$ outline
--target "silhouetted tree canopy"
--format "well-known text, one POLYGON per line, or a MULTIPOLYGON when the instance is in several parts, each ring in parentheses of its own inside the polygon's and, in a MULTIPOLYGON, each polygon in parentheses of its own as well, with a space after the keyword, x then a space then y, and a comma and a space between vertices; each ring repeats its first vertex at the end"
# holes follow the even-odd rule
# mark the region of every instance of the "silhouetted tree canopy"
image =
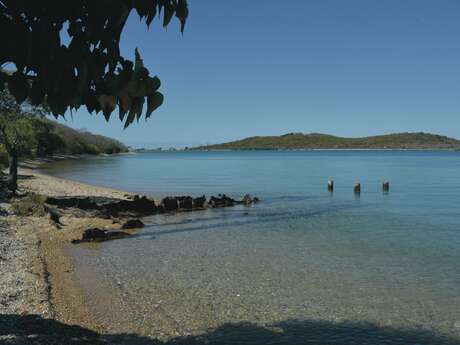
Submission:
POLYGON ((11 93, 20 104, 28 98, 31 105, 47 104, 54 116, 64 115, 67 109, 77 109, 82 106, 86 106, 89 112, 102 112, 108 121, 113 111, 118 105, 120 121, 124 121, 126 127, 142 116, 144 104, 146 106, 145 119, 163 103, 163 95, 159 92, 160 82, 158 76, 151 77, 148 70, 144 67, 138 51, 135 52, 135 63, 121 56, 119 47, 121 34, 130 13, 134 9, 148 27, 154 19, 162 17, 165 28, 174 16, 178 18, 183 32, 188 13, 187 0, 0 0, 0 67, 12 63, 17 68, 13 74, 0 71, 0 92, 7 84, 11 93), (61 30, 66 30, 71 41, 64 45, 61 39, 61 30))

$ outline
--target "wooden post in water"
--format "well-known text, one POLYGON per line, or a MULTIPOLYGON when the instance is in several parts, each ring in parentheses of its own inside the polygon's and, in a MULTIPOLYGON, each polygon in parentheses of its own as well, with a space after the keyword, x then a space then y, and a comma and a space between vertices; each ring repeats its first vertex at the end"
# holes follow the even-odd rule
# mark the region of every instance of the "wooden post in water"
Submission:
POLYGON ((333 192, 334 188, 334 182, 333 180, 329 180, 328 182, 328 186, 327 187, 329 192, 333 192))
POLYGON ((360 183, 356 183, 354 187, 354 194, 360 194, 361 192, 361 185, 360 183))
POLYGON ((386 193, 390 192, 389 191, 389 187, 390 188, 389 182, 383 182, 382 189, 383 187, 383 192, 386 193))

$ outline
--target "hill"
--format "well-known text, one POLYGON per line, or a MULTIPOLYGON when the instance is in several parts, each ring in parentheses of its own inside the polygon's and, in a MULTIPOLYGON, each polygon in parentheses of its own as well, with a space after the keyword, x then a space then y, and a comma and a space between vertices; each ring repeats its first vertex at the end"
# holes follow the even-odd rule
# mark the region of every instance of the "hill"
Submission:
MULTIPOLYGON (((33 130, 30 135, 33 145, 28 152, 22 152, 22 157, 41 157, 56 154, 114 154, 128 151, 128 147, 117 140, 100 135, 96 135, 84 130, 76 130, 60 123, 43 118, 37 117, 31 117, 27 120, 31 122, 33 130)), ((7 165, 8 159, 4 148, 0 143, 0 165, 7 165)))
POLYGON ((299 133, 291 133, 279 136, 257 136, 221 144, 203 146, 192 149, 195 150, 285 150, 308 149, 456 149, 460 149, 460 141, 449 137, 426 133, 400 133, 376 136, 357 138, 348 138, 316 133, 305 134, 299 133))
POLYGON ((77 130, 56 122, 48 120, 45 120, 51 125, 53 133, 62 140, 63 146, 60 148, 54 147, 54 153, 83 154, 114 154, 128 151, 128 147, 119 141, 105 136, 93 134, 85 130, 77 130))

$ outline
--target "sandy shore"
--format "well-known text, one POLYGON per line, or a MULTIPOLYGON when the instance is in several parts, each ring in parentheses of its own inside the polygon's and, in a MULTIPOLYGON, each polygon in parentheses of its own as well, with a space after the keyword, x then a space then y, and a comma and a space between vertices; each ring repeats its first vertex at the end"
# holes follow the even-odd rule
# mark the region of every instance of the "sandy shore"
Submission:
MULTIPOLYGON (((113 221, 105 219, 63 216, 61 220, 64 225, 62 229, 58 229, 45 217, 21 217, 10 214, 0 216, 0 274, 2 278, 0 282, 0 343, 25 344, 31 339, 41 338, 51 324, 45 322, 43 331, 34 327, 42 321, 51 320, 61 327, 65 325, 77 325, 84 328, 72 336, 78 337, 82 334, 87 337, 87 331, 102 331, 86 309, 83 298, 80 293, 78 283, 73 276, 71 263, 63 251, 63 247, 72 239, 80 237, 82 232, 90 227, 114 228, 113 221), (31 332, 23 332, 32 326, 31 332), (37 319, 30 319, 31 314, 37 319)), ((115 198, 125 198, 130 195, 121 191, 93 186, 48 176, 31 169, 21 168, 19 185, 21 191, 33 192, 49 196, 99 196, 115 198)), ((43 338, 43 343, 59 343, 60 334, 57 338, 47 336, 43 338)), ((90 333, 91 337, 99 337, 98 333, 90 333)), ((8 204, 2 204, 3 208, 8 208, 8 204)), ((62 329, 57 333, 66 334, 62 329)))

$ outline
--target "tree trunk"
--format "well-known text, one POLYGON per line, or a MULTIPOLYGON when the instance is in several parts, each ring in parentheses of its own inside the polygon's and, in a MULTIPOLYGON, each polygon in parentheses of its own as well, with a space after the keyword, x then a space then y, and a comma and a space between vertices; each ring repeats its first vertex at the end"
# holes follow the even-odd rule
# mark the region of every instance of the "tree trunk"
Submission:
POLYGON ((9 170, 8 183, 8 187, 11 191, 15 192, 18 188, 17 179, 18 181, 18 155, 16 151, 15 150, 9 153, 9 170))

